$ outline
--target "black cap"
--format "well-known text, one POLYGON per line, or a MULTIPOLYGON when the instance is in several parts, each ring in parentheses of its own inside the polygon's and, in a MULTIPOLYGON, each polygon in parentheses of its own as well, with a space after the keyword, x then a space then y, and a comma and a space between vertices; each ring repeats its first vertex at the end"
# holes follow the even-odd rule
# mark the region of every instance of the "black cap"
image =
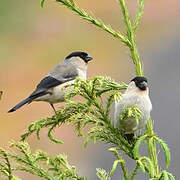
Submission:
POLYGON ((138 76, 134 78, 130 81, 134 81, 137 87, 141 90, 146 90, 147 86, 147 78, 146 77, 142 77, 138 76))
POLYGON ((93 58, 85 52, 79 51, 75 51, 77 52, 73 52, 66 57, 65 59, 70 59, 72 57, 79 57, 83 59, 87 64, 88 62, 89 61, 93 59, 93 58))

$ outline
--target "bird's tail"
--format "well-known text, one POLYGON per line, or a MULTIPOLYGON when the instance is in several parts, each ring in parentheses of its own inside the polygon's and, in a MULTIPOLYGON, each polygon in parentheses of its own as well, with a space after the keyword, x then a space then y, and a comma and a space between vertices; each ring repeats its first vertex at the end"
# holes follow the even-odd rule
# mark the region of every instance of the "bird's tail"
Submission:
POLYGON ((18 109, 24 105, 31 102, 32 100, 32 99, 28 97, 29 98, 27 98, 19 103, 11 109, 8 111, 8 113, 16 111, 18 109))

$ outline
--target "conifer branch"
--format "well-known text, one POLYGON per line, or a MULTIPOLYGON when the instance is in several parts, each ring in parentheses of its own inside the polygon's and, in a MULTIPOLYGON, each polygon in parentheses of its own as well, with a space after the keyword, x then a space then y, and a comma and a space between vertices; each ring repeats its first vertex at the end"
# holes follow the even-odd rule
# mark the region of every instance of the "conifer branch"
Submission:
POLYGON ((109 33, 114 36, 114 37, 119 39, 125 44, 128 46, 130 46, 130 43, 128 39, 119 32, 118 32, 114 30, 108 25, 108 26, 104 24, 101 20, 99 20, 91 15, 87 13, 87 12, 80 8, 78 6, 73 0, 55 0, 58 2, 64 5, 68 8, 75 12, 84 19, 90 22, 98 27, 103 30, 109 33))
POLYGON ((0 173, 4 173, 3 178, 7 176, 9 180, 21 180, 18 177, 13 175, 16 171, 23 171, 40 177, 47 180, 58 180, 56 179, 63 180, 69 179, 80 180, 85 180, 86 178, 79 175, 78 176, 77 170, 75 166, 71 166, 68 162, 66 156, 62 154, 52 157, 46 153, 39 150, 33 153, 32 153, 30 148, 28 144, 25 142, 13 142, 10 147, 15 149, 18 152, 16 153, 13 151, 8 151, 0 150, 0 154, 4 156, 2 158, 5 162, 4 164, 1 160, 0 167, 0 173), (10 159, 16 163, 12 168, 9 160, 10 159))
MULTIPOLYGON (((125 0, 119 0, 119 1, 121 8, 125 24, 127 36, 129 41, 130 41, 131 45, 129 48, 131 53, 131 57, 135 66, 136 74, 138 76, 143 76, 143 73, 142 64, 140 60, 139 54, 136 46, 135 35, 135 31, 133 30, 133 26, 131 21, 129 15, 126 3, 125 4, 125 0)), ((138 10, 137 14, 140 14, 136 16, 138 17, 136 18, 139 18, 135 21, 137 21, 136 26, 137 29, 141 16, 140 16, 142 9, 143 8, 139 8, 139 12, 138 10)))
POLYGON ((133 26, 133 31, 135 32, 136 31, 138 27, 143 14, 144 4, 145 6, 145 0, 139 0, 138 9, 137 13, 133 26))
MULTIPOLYGON (((43 120, 38 121, 30 125, 26 133, 22 137, 24 141, 30 134, 36 132, 38 135, 40 130, 44 128, 49 128, 48 132, 52 131, 56 127, 63 124, 69 124, 73 125, 75 129, 81 137, 83 134, 83 130, 86 126, 90 128, 87 135, 85 142, 85 146, 87 146, 88 142, 91 141, 95 142, 100 141, 107 143, 119 150, 121 150, 132 159, 136 161, 136 166, 132 173, 128 175, 128 171, 125 167, 125 162, 121 156, 117 154, 118 152, 115 153, 117 158, 115 161, 112 169, 110 175, 112 175, 116 169, 119 163, 124 173, 124 179, 132 178, 130 179, 133 180, 136 174, 139 169, 149 174, 150 178, 156 178, 160 176, 159 165, 157 158, 156 147, 156 143, 159 142, 165 154, 166 166, 168 166, 170 162, 170 153, 168 148, 166 144, 159 138, 155 135, 153 131, 152 121, 153 120, 149 119, 146 129, 146 133, 138 138, 134 144, 130 144, 121 134, 119 128, 114 128, 111 124, 111 119, 110 112, 107 107, 111 109, 112 102, 112 98, 116 98, 121 96, 120 90, 123 90, 127 88, 127 85, 123 83, 119 84, 109 78, 105 77, 96 77, 86 81, 82 79, 78 78, 75 82, 73 86, 73 90, 68 92, 66 97, 67 105, 60 110, 53 118, 47 118, 43 120), (148 142, 148 147, 149 157, 140 156, 139 151, 141 144, 146 141, 148 142), (77 96, 81 96, 81 102, 76 102, 72 101, 72 97, 77 96)), ((130 113, 128 108, 124 115, 124 119, 126 116, 131 117, 138 118, 140 111, 134 107, 130 109, 130 113)), ((49 132, 48 134, 49 138, 56 143, 61 142, 61 140, 56 139, 53 135, 49 136, 49 132)), ((113 152, 115 152, 112 148, 113 152)))

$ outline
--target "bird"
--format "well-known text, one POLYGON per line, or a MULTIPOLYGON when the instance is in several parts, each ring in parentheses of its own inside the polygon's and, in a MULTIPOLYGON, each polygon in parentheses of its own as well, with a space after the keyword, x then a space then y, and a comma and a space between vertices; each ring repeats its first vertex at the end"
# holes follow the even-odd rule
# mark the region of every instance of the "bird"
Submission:
POLYGON ((131 141, 134 136, 134 133, 139 130, 145 127, 146 124, 149 117, 150 117, 150 113, 152 109, 152 104, 150 99, 149 94, 148 82, 146 77, 142 77, 138 76, 134 78, 133 78, 130 83, 129 83, 127 88, 120 99, 118 101, 114 102, 114 117, 112 121, 112 123, 115 128, 119 128, 122 133, 122 134, 126 139, 131 141), (120 120, 120 117, 125 110, 130 107, 136 107, 140 110, 141 114, 141 115, 138 120, 138 123, 135 117, 127 117, 126 119, 120 120))
POLYGON ((65 60, 56 65, 40 82, 37 86, 35 90, 25 99, 8 111, 8 113, 13 112, 22 107, 23 105, 28 104, 34 101, 44 101, 49 103, 53 109, 55 113, 57 113, 53 104, 65 101, 65 96, 66 92, 70 89, 72 89, 72 87, 67 87, 74 82, 77 77, 81 78, 86 79, 87 70, 88 62, 93 59, 88 53, 81 51, 75 51, 68 55, 65 59, 65 60))

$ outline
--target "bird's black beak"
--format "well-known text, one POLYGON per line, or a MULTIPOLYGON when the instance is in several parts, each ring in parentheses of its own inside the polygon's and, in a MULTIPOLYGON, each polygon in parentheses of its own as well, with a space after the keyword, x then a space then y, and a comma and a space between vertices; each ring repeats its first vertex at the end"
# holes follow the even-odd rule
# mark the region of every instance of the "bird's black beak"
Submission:
POLYGON ((87 62, 93 59, 89 54, 88 57, 87 55, 85 59, 86 61, 87 62))
POLYGON ((142 90, 146 90, 146 89, 148 86, 147 82, 144 81, 139 84, 139 88, 142 90))

